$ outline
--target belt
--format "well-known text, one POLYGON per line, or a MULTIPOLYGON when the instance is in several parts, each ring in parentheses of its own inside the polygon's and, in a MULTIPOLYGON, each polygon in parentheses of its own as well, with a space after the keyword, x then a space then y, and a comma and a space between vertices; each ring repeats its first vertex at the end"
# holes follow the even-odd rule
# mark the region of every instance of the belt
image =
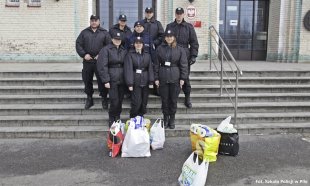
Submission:
POLYGON ((170 66, 166 66, 166 65, 161 63, 160 66, 163 67, 178 67, 178 65, 174 64, 170 64, 170 66))
POLYGON ((139 69, 134 69, 134 72, 136 72, 136 70, 141 70, 143 72, 148 70, 145 68, 141 68, 139 69))
POLYGON ((110 68, 123 68, 123 64, 111 64, 107 66, 110 68))

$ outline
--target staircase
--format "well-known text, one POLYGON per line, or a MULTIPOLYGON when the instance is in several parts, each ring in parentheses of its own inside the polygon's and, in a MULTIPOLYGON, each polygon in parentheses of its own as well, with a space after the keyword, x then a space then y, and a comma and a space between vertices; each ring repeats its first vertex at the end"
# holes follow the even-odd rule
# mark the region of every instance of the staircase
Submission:
MULTIPOLYGON (((97 90, 94 95, 95 106, 88 110, 84 110, 85 95, 83 91, 83 83, 81 79, 81 69, 77 68, 68 69, 67 67, 59 65, 58 69, 54 71, 48 68, 48 64, 40 63, 41 69, 30 68, 23 70, 5 69, 0 71, 0 138, 88 138, 104 136, 108 125, 108 112, 102 109, 97 90)), ((248 134, 267 133, 310 132, 310 70, 290 70, 280 71, 276 69, 267 71, 243 69, 243 76, 239 78, 239 98, 237 124, 240 133, 248 134)), ((234 116, 234 111, 227 95, 219 96, 219 85, 220 79, 215 71, 209 71, 207 61, 198 61, 191 74, 193 109, 187 109, 183 104, 185 94, 180 93, 176 122, 177 128, 173 130, 167 130, 167 136, 187 136, 190 123, 202 123, 214 127, 229 115, 234 116)), ((161 115, 161 102, 159 97, 150 94, 147 117, 153 121, 161 115)), ((128 120, 130 107, 129 100, 125 100, 123 104, 122 121, 128 120)), ((6 68, 4 64, 0 64, 2 70, 6 68)), ((20 63, 16 65, 27 66, 27 64, 20 63)), ((224 82, 229 80, 225 77, 224 82)))

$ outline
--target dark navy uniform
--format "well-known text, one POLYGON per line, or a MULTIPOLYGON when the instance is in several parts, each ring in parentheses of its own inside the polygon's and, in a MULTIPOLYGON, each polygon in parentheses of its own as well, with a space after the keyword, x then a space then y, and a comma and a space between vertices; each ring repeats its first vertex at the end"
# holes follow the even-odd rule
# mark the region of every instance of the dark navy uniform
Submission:
MULTIPOLYGON (((97 66, 100 78, 104 84, 110 83, 109 96, 110 100, 109 119, 109 126, 113 125, 113 122, 118 120, 122 111, 122 104, 125 88, 124 73, 123 69, 124 61, 127 51, 121 44, 117 49, 117 46, 113 44, 109 44, 100 51, 97 66)), ((120 34, 119 37, 113 37, 120 40, 121 40, 120 34)))
MULTIPOLYGON (((135 49, 131 49, 128 53, 126 57, 124 66, 125 78, 126 83, 128 87, 134 87, 131 96, 131 104, 130 117, 132 118, 138 116, 138 115, 142 116, 147 113, 146 109, 148 100, 149 90, 149 85, 153 85, 154 79, 154 75, 153 66, 150 55, 147 51, 143 51, 139 54, 135 49)), ((138 41, 141 42, 143 41, 138 41)))
MULTIPOLYGON (((86 99, 85 109, 89 109, 93 105, 93 101, 92 96, 94 92, 93 87, 93 77, 95 73, 97 79, 98 87, 99 92, 103 99, 102 102, 103 107, 106 108, 107 106, 107 96, 108 90, 104 88, 103 84, 100 80, 96 66, 97 60, 95 59, 101 49, 112 41, 111 40, 109 33, 104 29, 100 27, 94 32, 92 28, 88 27, 81 32, 76 41, 76 50, 78 54, 83 60, 82 79, 84 83, 85 87, 84 86, 84 91, 87 95, 87 101, 86 99), (88 54, 93 58, 91 60, 87 61, 83 58, 88 54)), ((92 15, 90 19, 98 20, 100 17, 92 15)))
POLYGON ((188 77, 188 64, 185 52, 183 48, 179 46, 173 47, 165 43, 164 43, 157 48, 156 56, 155 69, 155 80, 159 80, 159 88, 160 94, 162 101, 162 110, 164 117, 165 128, 169 127, 173 129, 174 127, 175 114, 177 109, 177 100, 179 95, 180 89, 180 80, 185 81, 188 77))
MULTIPOLYGON (((187 59, 189 64, 188 67, 188 71, 190 75, 190 65, 194 64, 196 62, 196 58, 198 54, 199 45, 194 27, 189 23, 188 23, 183 19, 182 23, 177 23, 176 19, 174 22, 173 22, 167 25, 166 30, 172 30, 175 34, 177 41, 178 45, 184 49, 186 53, 187 59)), ((188 77, 185 82, 184 87, 183 85, 182 89, 185 95, 185 105, 189 108, 193 107, 192 106, 190 99, 191 86, 190 84, 189 77, 188 77)), ((179 14, 184 13, 184 12, 183 8, 177 8, 175 13, 179 14)))

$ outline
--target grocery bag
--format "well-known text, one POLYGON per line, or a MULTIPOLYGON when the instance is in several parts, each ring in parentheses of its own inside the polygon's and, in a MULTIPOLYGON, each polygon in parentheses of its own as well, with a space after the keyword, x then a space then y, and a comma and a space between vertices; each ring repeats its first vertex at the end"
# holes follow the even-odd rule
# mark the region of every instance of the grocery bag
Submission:
POLYGON ((209 162, 203 159, 201 163, 196 152, 193 152, 188 158, 183 165, 181 174, 180 175, 178 179, 179 184, 182 186, 204 186, 206 181, 208 172, 209 162))
POLYGON ((123 141, 123 134, 121 128, 121 120, 117 120, 119 121, 113 122, 113 123, 109 130, 108 135, 108 137, 107 144, 110 151, 110 156, 112 157, 116 157, 120 152, 123 141))
POLYGON ((205 160, 209 162, 213 162, 217 160, 217 157, 218 151, 221 135, 215 130, 205 125, 197 124, 192 124, 191 127, 190 134, 192 149, 192 151, 197 151, 198 154, 205 160))
POLYGON ((165 140, 165 130, 163 125, 163 121, 160 118, 155 121, 155 122, 152 126, 150 130, 150 142, 152 150, 163 149, 165 140))
POLYGON ((129 122, 128 129, 126 133, 122 147, 122 157, 149 157, 151 156, 150 149, 150 139, 149 134, 146 127, 142 125, 143 119, 144 118, 136 118, 138 119, 133 119, 129 122))

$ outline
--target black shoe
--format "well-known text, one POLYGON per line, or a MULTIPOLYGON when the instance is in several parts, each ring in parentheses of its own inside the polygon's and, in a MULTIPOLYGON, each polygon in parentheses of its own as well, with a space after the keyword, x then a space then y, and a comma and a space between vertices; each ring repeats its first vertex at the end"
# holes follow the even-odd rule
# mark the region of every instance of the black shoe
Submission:
POLYGON ((108 99, 106 98, 102 98, 102 108, 104 109, 108 109, 108 99))
POLYGON ((163 119, 164 124, 164 128, 167 129, 169 126, 169 115, 164 115, 164 121, 163 119))
POLYGON ((175 115, 170 115, 169 124, 169 128, 171 129, 175 129, 175 115))
POLYGON ((188 108, 192 108, 192 104, 190 98, 190 94, 186 94, 188 95, 185 95, 185 100, 184 105, 188 108))
POLYGON ((85 105, 85 109, 89 109, 90 108, 94 105, 93 100, 94 99, 90 96, 87 96, 86 102, 85 105))
POLYGON ((109 129, 113 124, 115 120, 116 122, 115 118, 116 117, 109 116, 109 129))

